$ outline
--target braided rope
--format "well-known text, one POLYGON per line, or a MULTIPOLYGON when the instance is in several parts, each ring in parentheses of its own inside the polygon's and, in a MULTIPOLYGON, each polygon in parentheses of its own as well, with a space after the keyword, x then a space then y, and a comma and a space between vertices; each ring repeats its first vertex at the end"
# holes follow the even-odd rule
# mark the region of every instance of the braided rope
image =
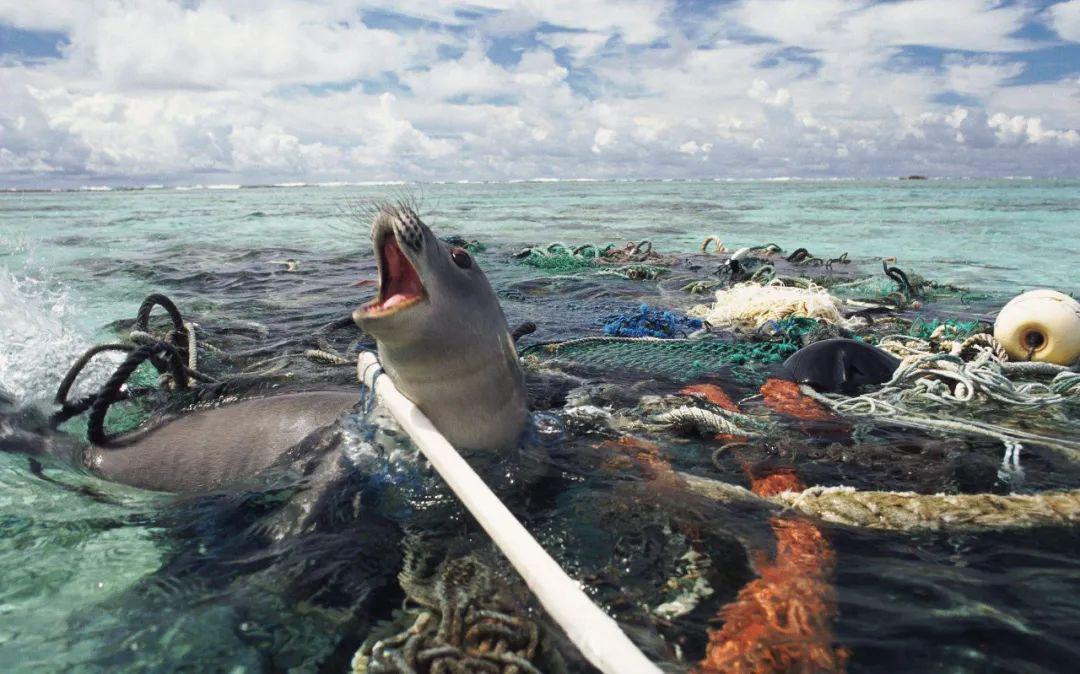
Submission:
POLYGON ((919 494, 911 492, 862 491, 849 487, 813 487, 800 491, 788 491, 764 498, 742 487, 686 473, 677 473, 688 489, 703 496, 724 502, 744 502, 770 508, 778 507, 845 526, 904 532, 929 531, 991 530, 1048 526, 1072 526, 1080 522, 1080 489, 1042 492, 1037 494, 919 494))
POLYGON ((748 437, 758 437, 762 435, 756 428, 761 423, 745 415, 726 411, 719 412, 699 407, 681 406, 655 416, 655 421, 660 424, 677 427, 690 428, 702 433, 715 433, 748 437))

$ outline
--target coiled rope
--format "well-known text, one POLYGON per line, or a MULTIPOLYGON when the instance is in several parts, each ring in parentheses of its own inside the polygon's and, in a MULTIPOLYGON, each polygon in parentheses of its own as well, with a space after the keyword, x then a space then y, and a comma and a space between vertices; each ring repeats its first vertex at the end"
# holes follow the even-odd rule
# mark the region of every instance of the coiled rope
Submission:
POLYGON ((994 352, 984 348, 972 361, 966 361, 953 353, 914 355, 903 359, 890 381, 877 391, 841 401, 836 404, 838 411, 865 407, 868 400, 895 405, 901 403, 938 404, 952 406, 974 402, 990 400, 1020 408, 1033 409, 1061 403, 1080 393, 1080 373, 1060 371, 1049 384, 1030 382, 1016 384, 1006 376, 1000 363, 994 359, 994 352))
MULTIPOLYGON (((164 295, 154 293, 147 296, 138 309, 134 326, 129 334, 130 342, 97 345, 87 350, 69 369, 58 387, 54 400, 61 408, 50 417, 50 424, 54 428, 89 410, 87 436, 91 443, 101 446, 108 444, 112 439, 105 430, 105 419, 112 404, 153 392, 151 387, 128 388, 127 383, 139 366, 149 361, 159 374, 159 387, 169 390, 188 390, 193 380, 202 384, 226 384, 269 377, 280 368, 271 368, 262 372, 248 372, 230 378, 223 382, 198 370, 198 348, 195 324, 184 320, 174 302, 164 295), (76 401, 68 399, 73 386, 86 367, 95 357, 107 352, 119 352, 127 354, 110 378, 96 391, 76 401), (171 330, 161 337, 151 333, 149 326, 150 315, 155 307, 163 307, 171 322, 171 330)), ((330 359, 336 354, 327 353, 330 359)), ((254 323, 263 331, 263 326, 254 323)))
POLYGON ((410 603, 417 607, 408 609, 407 628, 398 633, 363 646, 353 657, 353 674, 440 672, 489 672, 493 674, 541 674, 536 661, 542 659, 542 634, 536 615, 511 602, 506 582, 475 554, 445 558, 431 578, 422 577, 419 567, 421 556, 414 551, 418 538, 410 537, 405 540, 405 560, 398 579, 410 603))
POLYGON ((131 343, 112 343, 91 347, 69 369, 59 386, 53 401, 61 407, 49 420, 53 428, 89 410, 88 439, 95 444, 104 444, 109 440, 104 428, 104 420, 109 407, 116 402, 130 398, 132 392, 124 388, 128 380, 141 363, 149 361, 161 375, 159 381, 163 387, 182 390, 188 388, 191 379, 210 384, 216 380, 197 371, 197 348, 194 324, 185 322, 175 304, 166 295, 152 294, 146 297, 138 309, 134 327, 130 334, 131 343), (128 354, 109 380, 96 392, 74 402, 67 400, 71 389, 84 369, 96 356, 107 352, 122 352, 128 354), (149 332, 149 319, 152 311, 157 305, 166 310, 172 324, 172 330, 163 338, 157 338, 149 332))
POLYGON ((946 353, 930 353, 932 342, 897 334, 881 341, 881 346, 904 357, 892 378, 876 391, 853 397, 823 394, 803 385, 802 392, 841 415, 877 419, 896 425, 992 438, 1005 443, 1029 443, 1047 447, 1074 461, 1080 460, 1080 442, 1035 434, 1016 428, 953 417, 945 412, 970 406, 977 403, 995 402, 1019 410, 1029 410, 1055 406, 1080 398, 1080 372, 1052 365, 1002 362, 998 343, 990 335, 974 335, 961 342, 944 342, 939 345, 950 350, 946 353), (1054 375, 1050 383, 1032 382, 1015 383, 1010 376, 1054 375), (971 360, 964 360, 961 354, 972 354, 971 360))
POLYGON ((123 386, 137 367, 147 360, 157 361, 162 358, 168 365, 168 371, 179 389, 183 389, 188 387, 187 369, 184 365, 179 351, 171 345, 164 342, 142 345, 133 351, 93 397, 88 418, 88 439, 93 445, 106 446, 112 438, 104 430, 104 421, 110 406, 126 397, 122 390, 123 386))

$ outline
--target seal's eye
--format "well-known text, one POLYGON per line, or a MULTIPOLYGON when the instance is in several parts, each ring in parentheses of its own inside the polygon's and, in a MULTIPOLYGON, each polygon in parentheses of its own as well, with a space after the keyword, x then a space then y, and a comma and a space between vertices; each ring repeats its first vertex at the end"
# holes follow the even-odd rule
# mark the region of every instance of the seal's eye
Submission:
POLYGON ((456 247, 451 249, 451 256, 453 261, 459 268, 466 269, 470 269, 472 266, 472 259, 468 252, 462 248, 456 247))

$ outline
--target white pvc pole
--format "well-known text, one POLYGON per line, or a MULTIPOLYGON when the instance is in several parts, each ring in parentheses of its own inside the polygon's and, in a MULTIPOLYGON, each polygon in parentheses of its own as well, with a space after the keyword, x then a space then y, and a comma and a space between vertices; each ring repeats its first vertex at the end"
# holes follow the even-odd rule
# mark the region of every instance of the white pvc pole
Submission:
POLYGON ((357 367, 361 382, 379 395, 398 423, 484 529, 519 573, 547 611, 591 663, 606 674, 658 674, 661 670, 647 659, 622 631, 616 622, 590 600, 576 581, 570 578, 529 533, 416 406, 399 392, 388 376, 378 376, 381 370, 377 357, 371 352, 360 354, 357 367))

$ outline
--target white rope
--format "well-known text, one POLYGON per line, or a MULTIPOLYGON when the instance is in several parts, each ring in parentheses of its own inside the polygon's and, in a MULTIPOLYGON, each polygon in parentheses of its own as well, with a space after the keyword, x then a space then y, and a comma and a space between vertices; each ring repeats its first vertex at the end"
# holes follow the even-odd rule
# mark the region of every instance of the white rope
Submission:
POLYGON ((660 669, 648 660, 621 630, 616 622, 592 602, 582 590, 580 584, 569 577, 555 561, 529 533, 418 408, 399 391, 389 377, 382 375, 378 360, 373 353, 362 353, 357 362, 358 375, 362 383, 379 395, 398 423, 484 529, 519 573, 550 615, 589 661, 605 674, 660 673, 660 669))
POLYGON ((722 414, 698 407, 681 406, 660 414, 656 417, 656 421, 662 425, 692 428, 700 432, 718 433, 748 437, 759 437, 762 433, 739 426, 735 421, 746 421, 750 419, 744 415, 731 413, 722 414))
POLYGON ((877 418, 887 423, 926 430, 933 430, 988 437, 1007 442, 1030 443, 1053 449, 1072 461, 1080 461, 1080 442, 1030 433, 1020 429, 988 424, 969 419, 956 419, 943 415, 928 417, 897 406, 869 395, 847 398, 840 396, 822 394, 805 385, 800 385, 801 392, 844 416, 866 417, 877 418))

